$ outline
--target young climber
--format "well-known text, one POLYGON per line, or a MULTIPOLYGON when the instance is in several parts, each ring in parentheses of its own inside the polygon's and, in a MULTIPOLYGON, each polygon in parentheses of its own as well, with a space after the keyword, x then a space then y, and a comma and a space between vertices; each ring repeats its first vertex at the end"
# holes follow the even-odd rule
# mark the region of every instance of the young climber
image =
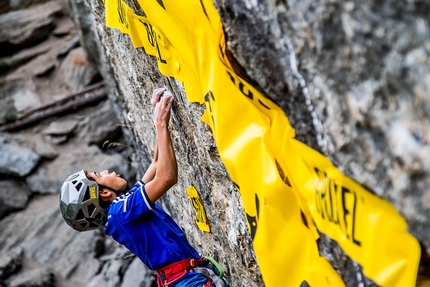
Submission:
POLYGON ((210 258, 201 257, 197 251, 191 246, 182 230, 166 212, 155 202, 177 182, 177 164, 168 126, 173 98, 171 94, 162 96, 166 89, 160 88, 153 92, 151 103, 154 108, 154 113, 156 133, 156 143, 155 154, 152 162, 141 180, 137 181, 133 187, 127 191, 127 181, 114 172, 106 170, 101 172, 89 172, 82 170, 68 177, 62 185, 60 197, 60 209, 64 219, 71 227, 79 231, 85 231, 103 227, 106 234, 112 236, 115 240, 129 249, 149 268, 157 271, 158 286, 194 287, 209 286, 224 287, 228 285, 222 278, 222 270, 218 270, 219 265, 210 258))

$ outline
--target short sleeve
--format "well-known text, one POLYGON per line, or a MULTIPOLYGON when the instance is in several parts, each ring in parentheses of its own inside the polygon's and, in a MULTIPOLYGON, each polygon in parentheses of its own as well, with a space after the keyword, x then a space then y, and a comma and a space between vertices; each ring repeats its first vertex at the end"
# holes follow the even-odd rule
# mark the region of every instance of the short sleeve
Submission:
POLYGON ((112 203, 110 209, 112 208, 114 209, 109 211, 111 212, 109 213, 118 215, 122 218, 125 223, 133 220, 142 216, 153 208, 153 205, 150 201, 146 193, 144 184, 142 181, 138 181, 129 192, 116 198, 112 203))

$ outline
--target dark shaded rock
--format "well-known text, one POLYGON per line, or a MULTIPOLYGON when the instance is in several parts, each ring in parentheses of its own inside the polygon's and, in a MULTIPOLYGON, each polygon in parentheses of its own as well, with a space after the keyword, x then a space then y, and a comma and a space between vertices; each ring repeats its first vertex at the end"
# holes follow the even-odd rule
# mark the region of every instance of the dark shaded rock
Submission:
POLYGON ((123 261, 122 258, 116 258, 107 262, 103 265, 103 268, 100 273, 95 276, 89 283, 88 287, 107 286, 117 286, 120 284, 121 280, 121 276, 120 271, 123 265, 123 261))
POLYGON ((152 287, 156 287, 155 272, 150 270, 137 258, 133 255, 126 248, 122 247, 117 247, 112 251, 101 257, 100 260, 104 262, 103 268, 100 273, 95 276, 88 285, 88 287, 107 286, 115 286, 128 287, 126 286, 152 287))
POLYGON ((93 13, 90 6, 88 1, 81 1, 67 0, 68 7, 70 12, 70 15, 75 25, 78 29, 79 36, 81 45, 85 50, 89 61, 102 72, 104 69, 100 69, 103 64, 101 57, 100 50, 100 44, 95 30, 96 28, 93 13))
POLYGON ((53 144, 54 145, 60 145, 66 142, 67 142, 68 138, 68 136, 48 136, 47 138, 49 142, 53 144))
POLYGON ((72 50, 80 45, 79 38, 80 37, 77 37, 72 40, 64 47, 59 50, 56 54, 57 57, 60 58, 65 56, 72 50))
POLYGON ((9 1, 1 1, 0 4, 0 14, 2 14, 8 12, 10 8, 9 3, 9 1))
POLYGON ((42 158, 51 159, 53 159, 58 156, 59 153, 56 150, 51 144, 42 139, 41 139, 34 141, 34 146, 33 148, 35 152, 39 154, 42 158))
POLYGON ((5 135, 0 135, 0 173, 7 174, 16 175, 22 177, 26 176, 33 170, 40 160, 40 156, 32 150, 28 148, 24 147, 20 145, 16 142, 9 140, 5 135))
POLYGON ((43 77, 47 75, 52 72, 55 68, 56 67, 55 63, 51 62, 47 63, 45 64, 47 65, 39 66, 37 67, 34 72, 34 75, 38 77, 43 77))
POLYGON ((378 287, 375 283, 364 275, 362 267, 356 262, 347 256, 337 243, 324 234, 320 234, 320 252, 333 266, 335 270, 339 270, 340 275, 346 286, 361 286, 378 287))
POLYGON ((16 92, 25 84, 23 79, 19 78, 13 78, 15 79, 0 80, 0 106, 2 107, 0 110, 0 121, 5 122, 11 121, 17 118, 17 112, 14 105, 14 101, 12 95, 16 92))
POLYGON ((0 56, 10 55, 17 50, 38 43, 42 40, 47 38, 50 32, 54 29, 55 25, 54 21, 55 17, 63 14, 63 7, 57 2, 52 1, 44 4, 34 6, 28 9, 15 11, 0 15, 0 25, 2 28, 0 31, 0 56))
POLYGON ((25 183, 20 181, 14 180, 0 180, 0 219, 12 212, 23 209, 26 207, 30 196, 30 192, 28 188, 25 183))
POLYGON ((87 122, 82 132, 86 140, 89 145, 94 144, 99 145, 97 146, 102 147, 106 141, 115 142, 121 134, 121 129, 119 121, 114 111, 110 102, 106 101, 101 105, 99 105, 97 111, 87 118, 87 122))
POLYGON ((6 279, 7 278, 16 273, 20 269, 22 265, 22 261, 24 254, 22 248, 16 248, 4 254, 0 255, 0 278, 6 279))
POLYGON ((50 123, 50 125, 42 132, 47 135, 58 136, 67 136, 71 134, 76 129, 78 122, 75 120, 66 120, 60 119, 50 123))
POLYGON ((49 50, 48 49, 47 47, 38 48, 40 47, 36 47, 33 49, 26 49, 19 52, 15 54, 11 57, 5 60, 11 69, 15 68, 28 62, 40 55, 45 53, 49 50))

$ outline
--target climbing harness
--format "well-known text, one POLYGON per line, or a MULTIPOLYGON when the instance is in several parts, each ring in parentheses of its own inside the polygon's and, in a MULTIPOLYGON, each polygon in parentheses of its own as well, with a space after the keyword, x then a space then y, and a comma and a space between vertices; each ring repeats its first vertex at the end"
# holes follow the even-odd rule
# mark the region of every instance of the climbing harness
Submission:
POLYGON ((203 259, 195 259, 189 258, 181 261, 175 262, 162 268, 157 271, 157 279, 158 287, 164 287, 180 279, 192 269, 198 266, 202 263, 203 259))
POLYGON ((229 286, 229 282, 222 278, 224 274, 224 272, 222 268, 217 261, 210 257, 203 257, 203 261, 201 265, 191 270, 193 271, 202 274, 208 278, 206 284, 203 286, 214 287, 227 287, 229 286))
POLYGON ((187 258, 181 261, 176 262, 157 270, 157 279, 158 287, 166 287, 180 279, 184 276, 190 271, 194 272, 199 273, 207 277, 207 282, 202 286, 209 287, 228 287, 229 283, 222 278, 224 272, 220 265, 211 257, 202 257, 198 259, 187 258))
POLYGON ((204 267, 197 267, 192 270, 192 271, 203 274, 203 275, 207 277, 207 281, 206 282, 203 286, 214 287, 228 287, 229 285, 229 283, 224 280, 220 277, 212 270, 208 268, 204 267))

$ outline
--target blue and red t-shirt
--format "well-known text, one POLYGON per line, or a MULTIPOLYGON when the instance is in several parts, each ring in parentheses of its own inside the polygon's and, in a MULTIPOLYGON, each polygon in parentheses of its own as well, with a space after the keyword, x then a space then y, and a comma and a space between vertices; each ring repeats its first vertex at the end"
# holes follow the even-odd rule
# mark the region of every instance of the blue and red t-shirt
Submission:
POLYGON ((105 233, 113 237, 113 239, 126 247, 139 258, 149 269, 156 270, 169 264, 180 261, 187 258, 199 258, 200 256, 196 250, 190 245, 184 233, 174 221, 160 206, 151 203, 147 195, 142 181, 138 181, 129 192, 116 198, 109 207, 108 212, 108 218, 105 227, 105 233))

